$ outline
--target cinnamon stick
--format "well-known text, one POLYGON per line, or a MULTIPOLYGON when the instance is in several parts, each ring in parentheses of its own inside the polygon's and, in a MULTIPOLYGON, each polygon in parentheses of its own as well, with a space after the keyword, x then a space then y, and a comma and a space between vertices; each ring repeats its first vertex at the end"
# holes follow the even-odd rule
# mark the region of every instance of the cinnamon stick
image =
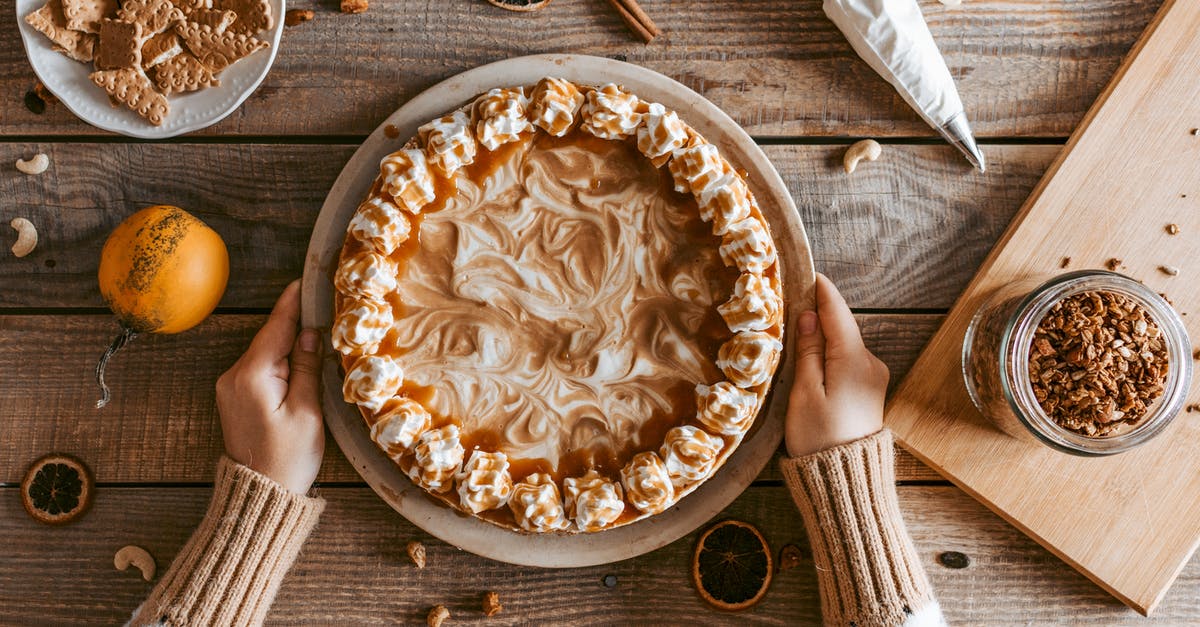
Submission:
POLYGON ((649 43, 662 32, 660 30, 653 21, 638 4, 637 0, 608 0, 625 22, 628 27, 645 43, 649 43))

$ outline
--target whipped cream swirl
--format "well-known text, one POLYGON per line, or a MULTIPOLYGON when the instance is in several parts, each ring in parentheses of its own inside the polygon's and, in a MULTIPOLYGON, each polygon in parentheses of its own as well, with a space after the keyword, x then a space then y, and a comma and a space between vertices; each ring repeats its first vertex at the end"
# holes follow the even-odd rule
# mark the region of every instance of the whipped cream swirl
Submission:
POLYGON ((513 491, 513 484, 509 471, 509 463, 504 453, 475 450, 456 477, 460 502, 466 508, 475 513, 498 508, 507 503, 513 491))
POLYGON ((414 449, 415 459, 408 472, 410 479, 432 492, 443 493, 448 491, 453 487, 454 479, 462 463, 465 452, 460 440, 460 431, 457 425, 449 424, 443 427, 426 431, 420 436, 414 449))
POLYGON ((637 111, 639 101, 637 96, 621 91, 617 85, 610 83, 600 88, 588 92, 582 111, 583 117, 582 128, 596 137, 607 139, 622 139, 635 133, 642 120, 643 114, 637 111))
POLYGON ((570 477, 564 480, 565 508, 567 514, 579 529, 586 532, 597 531, 615 522, 624 510, 625 504, 623 500, 621 487, 616 483, 609 481, 594 469, 589 471, 582 477, 570 477))
POLYGON ((727 169, 717 181, 706 190, 700 193, 697 198, 702 219, 713 222, 713 232, 717 235, 723 235, 727 233, 731 225, 750 216, 754 201, 747 186, 741 177, 737 176, 725 163, 727 169))
POLYGON ((668 110, 660 103, 650 103, 642 125, 637 130, 637 143, 639 151, 657 167, 666 162, 674 151, 683 148, 688 139, 687 128, 674 111, 668 110))
POLYGON ((343 259, 335 274, 334 281, 335 288, 343 294, 361 299, 380 300, 397 288, 397 264, 386 256, 372 251, 364 251, 348 259, 343 259))
POLYGON ((775 279, 765 279, 761 274, 743 273, 735 283, 733 292, 728 301, 718 306, 718 311, 725 321, 730 330, 735 332, 746 331, 763 331, 777 324, 782 317, 783 305, 775 279))
POLYGON ((424 407, 409 398, 396 396, 386 401, 381 408, 375 422, 371 429, 371 437, 380 448, 391 457, 396 460, 415 445, 417 438, 431 427, 431 416, 424 407))
POLYGON ((380 197, 372 197, 360 205, 349 224, 348 231, 352 236, 364 242, 381 255, 389 255, 404 242, 408 239, 411 231, 411 223, 396 205, 380 197))
POLYGON ((745 433, 753 422, 759 398, 757 394, 741 389, 726 381, 722 381, 710 386, 701 384, 696 387, 697 409, 697 420, 713 433, 736 436, 745 433))
POLYGON ((399 389, 403 382, 404 373, 402 367, 390 357, 383 355, 365 355, 357 358, 345 375, 343 387, 344 400, 377 412, 399 389))
POLYGON ((432 121, 418 129, 418 134, 426 148, 429 163, 447 176, 451 176, 462 167, 473 163, 477 152, 477 145, 470 128, 470 119, 464 111, 458 110, 450 114, 432 121))
POLYGON ((663 511, 675 501, 675 493, 673 484, 662 459, 654 451, 644 451, 636 455, 621 471, 621 475, 626 497, 635 508, 647 514, 656 514, 663 511))
POLYGON ((724 236, 719 251, 726 264, 735 266, 744 272, 761 273, 774 263, 777 257, 775 246, 763 222, 757 218, 752 216, 732 224, 724 236))
POLYGON ((391 307, 387 302, 354 298, 343 304, 331 332, 331 342, 334 348, 343 354, 355 352, 363 354, 375 353, 394 321, 391 307))
POLYGON ((734 337, 723 344, 719 350, 717 363, 731 383, 742 388, 749 388, 767 383, 773 374, 778 363, 782 347, 781 342, 773 336, 759 331, 738 332, 734 337))
POLYGON ((552 477, 546 473, 534 473, 514 485, 508 504, 518 525, 526 531, 539 532, 559 531, 567 529, 570 523, 566 516, 559 490, 552 477))
POLYGON ((518 140, 523 132, 530 131, 532 127, 526 116, 526 109, 530 102, 520 88, 494 88, 476 101, 477 122, 476 127, 476 139, 491 152, 501 145, 518 140))
POLYGON ((716 460, 724 444, 724 440, 720 437, 711 435, 693 425, 682 425, 671 429, 666 434, 660 452, 667 471, 673 482, 677 486, 706 479, 712 471, 716 460))
POLYGON ((548 77, 538 82, 533 91, 531 98, 530 114, 533 123, 552 136, 561 137, 569 131, 585 99, 584 95, 575 84, 560 78, 548 77))
POLYGON ((435 196, 433 181, 424 153, 417 149, 402 149, 384 157, 380 164, 384 191, 391 196, 398 206, 413 214, 419 213, 423 207, 434 200, 435 196))
POLYGON ((730 172, 716 147, 707 143, 702 143, 677 150, 673 154, 668 166, 675 184, 675 190, 681 193, 692 193, 698 197, 721 183, 728 180, 730 172))

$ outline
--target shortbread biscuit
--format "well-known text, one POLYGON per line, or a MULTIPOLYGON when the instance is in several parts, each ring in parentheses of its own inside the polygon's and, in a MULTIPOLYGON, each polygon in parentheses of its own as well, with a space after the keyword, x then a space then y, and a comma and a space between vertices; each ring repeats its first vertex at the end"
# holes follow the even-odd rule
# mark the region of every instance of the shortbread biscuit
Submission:
POLYGON ((275 23, 275 17, 267 0, 213 0, 213 8, 233 11, 239 18, 228 28, 233 32, 248 35, 254 35, 262 31, 271 29, 275 23))
POLYGON ((140 23, 105 18, 101 23, 99 42, 95 50, 94 58, 96 70, 110 70, 139 67, 141 62, 141 46, 143 42, 143 31, 140 23))
POLYGON ((55 50, 59 51, 76 60, 86 62, 92 62, 96 40, 95 35, 71 30, 66 27, 66 21, 61 0, 48 0, 47 4, 26 16, 25 21, 32 27, 42 33, 53 42, 55 50))
POLYGON ((118 14, 125 21, 141 23, 144 32, 148 35, 158 34, 166 30, 175 23, 185 19, 184 12, 172 4, 170 0, 125 0, 118 14))
POLYGON ((268 47, 268 43, 243 34, 227 31, 219 34, 209 26, 196 24, 195 22, 183 22, 176 27, 176 31, 183 40, 187 48, 191 52, 213 72, 219 72, 238 60, 254 52, 268 47))
POLYGON ((230 25, 237 21, 238 17, 234 11, 205 8, 201 8, 195 10, 189 14, 187 19, 201 25, 206 25, 213 29, 215 33, 222 33, 226 31, 230 25))
POLYGON ((62 6, 67 28, 76 31, 91 33, 99 33, 101 19, 112 17, 116 14, 119 5, 117 0, 62 0, 62 6))
POLYGON ((93 83, 103 88, 109 96, 119 101, 156 126, 161 125, 169 110, 169 106, 166 97, 155 90, 150 80, 139 67, 94 72, 89 77, 93 83))
POLYGON ((163 94, 182 93, 194 91, 207 87, 220 85, 220 81, 215 76, 202 62, 189 52, 184 52, 156 66, 153 72, 153 79, 156 86, 163 94))
POLYGON ((170 59, 183 52, 182 43, 177 34, 174 30, 167 30, 146 40, 141 49, 141 62, 143 69, 153 67, 170 59))

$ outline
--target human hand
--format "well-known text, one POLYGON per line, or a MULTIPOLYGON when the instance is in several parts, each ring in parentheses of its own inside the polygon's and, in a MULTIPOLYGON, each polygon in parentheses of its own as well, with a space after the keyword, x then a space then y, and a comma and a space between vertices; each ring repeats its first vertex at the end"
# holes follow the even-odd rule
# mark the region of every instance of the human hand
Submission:
POLYGON ((785 428, 788 455, 795 457, 807 455, 871 435, 882 428, 882 416, 889 373, 887 367, 865 347, 858 326, 842 296, 827 277, 818 273, 816 285, 817 311, 802 312, 798 321, 796 371, 790 396, 785 428))
POLYGON ((302 494, 308 491, 320 468, 324 447, 324 433, 319 393, 321 360, 320 334, 314 329, 305 329, 297 336, 300 308, 300 281, 294 281, 284 290, 268 319, 239 360, 217 380, 216 396, 226 452, 232 459, 276 481, 292 492, 302 494))

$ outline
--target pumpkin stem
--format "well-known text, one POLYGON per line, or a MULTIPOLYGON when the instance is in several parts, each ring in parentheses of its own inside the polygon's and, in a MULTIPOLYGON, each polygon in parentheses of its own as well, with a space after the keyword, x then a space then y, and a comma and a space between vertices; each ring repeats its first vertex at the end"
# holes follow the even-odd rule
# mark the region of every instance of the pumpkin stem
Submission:
POLYGON ((116 337, 106 350, 100 359, 96 367, 96 380, 101 389, 101 398, 96 401, 95 408, 100 409, 107 405, 110 400, 110 391, 104 380, 105 370, 107 363, 112 356, 121 349, 129 342, 136 338, 138 333, 126 326, 122 325, 122 332, 116 336, 116 337))

